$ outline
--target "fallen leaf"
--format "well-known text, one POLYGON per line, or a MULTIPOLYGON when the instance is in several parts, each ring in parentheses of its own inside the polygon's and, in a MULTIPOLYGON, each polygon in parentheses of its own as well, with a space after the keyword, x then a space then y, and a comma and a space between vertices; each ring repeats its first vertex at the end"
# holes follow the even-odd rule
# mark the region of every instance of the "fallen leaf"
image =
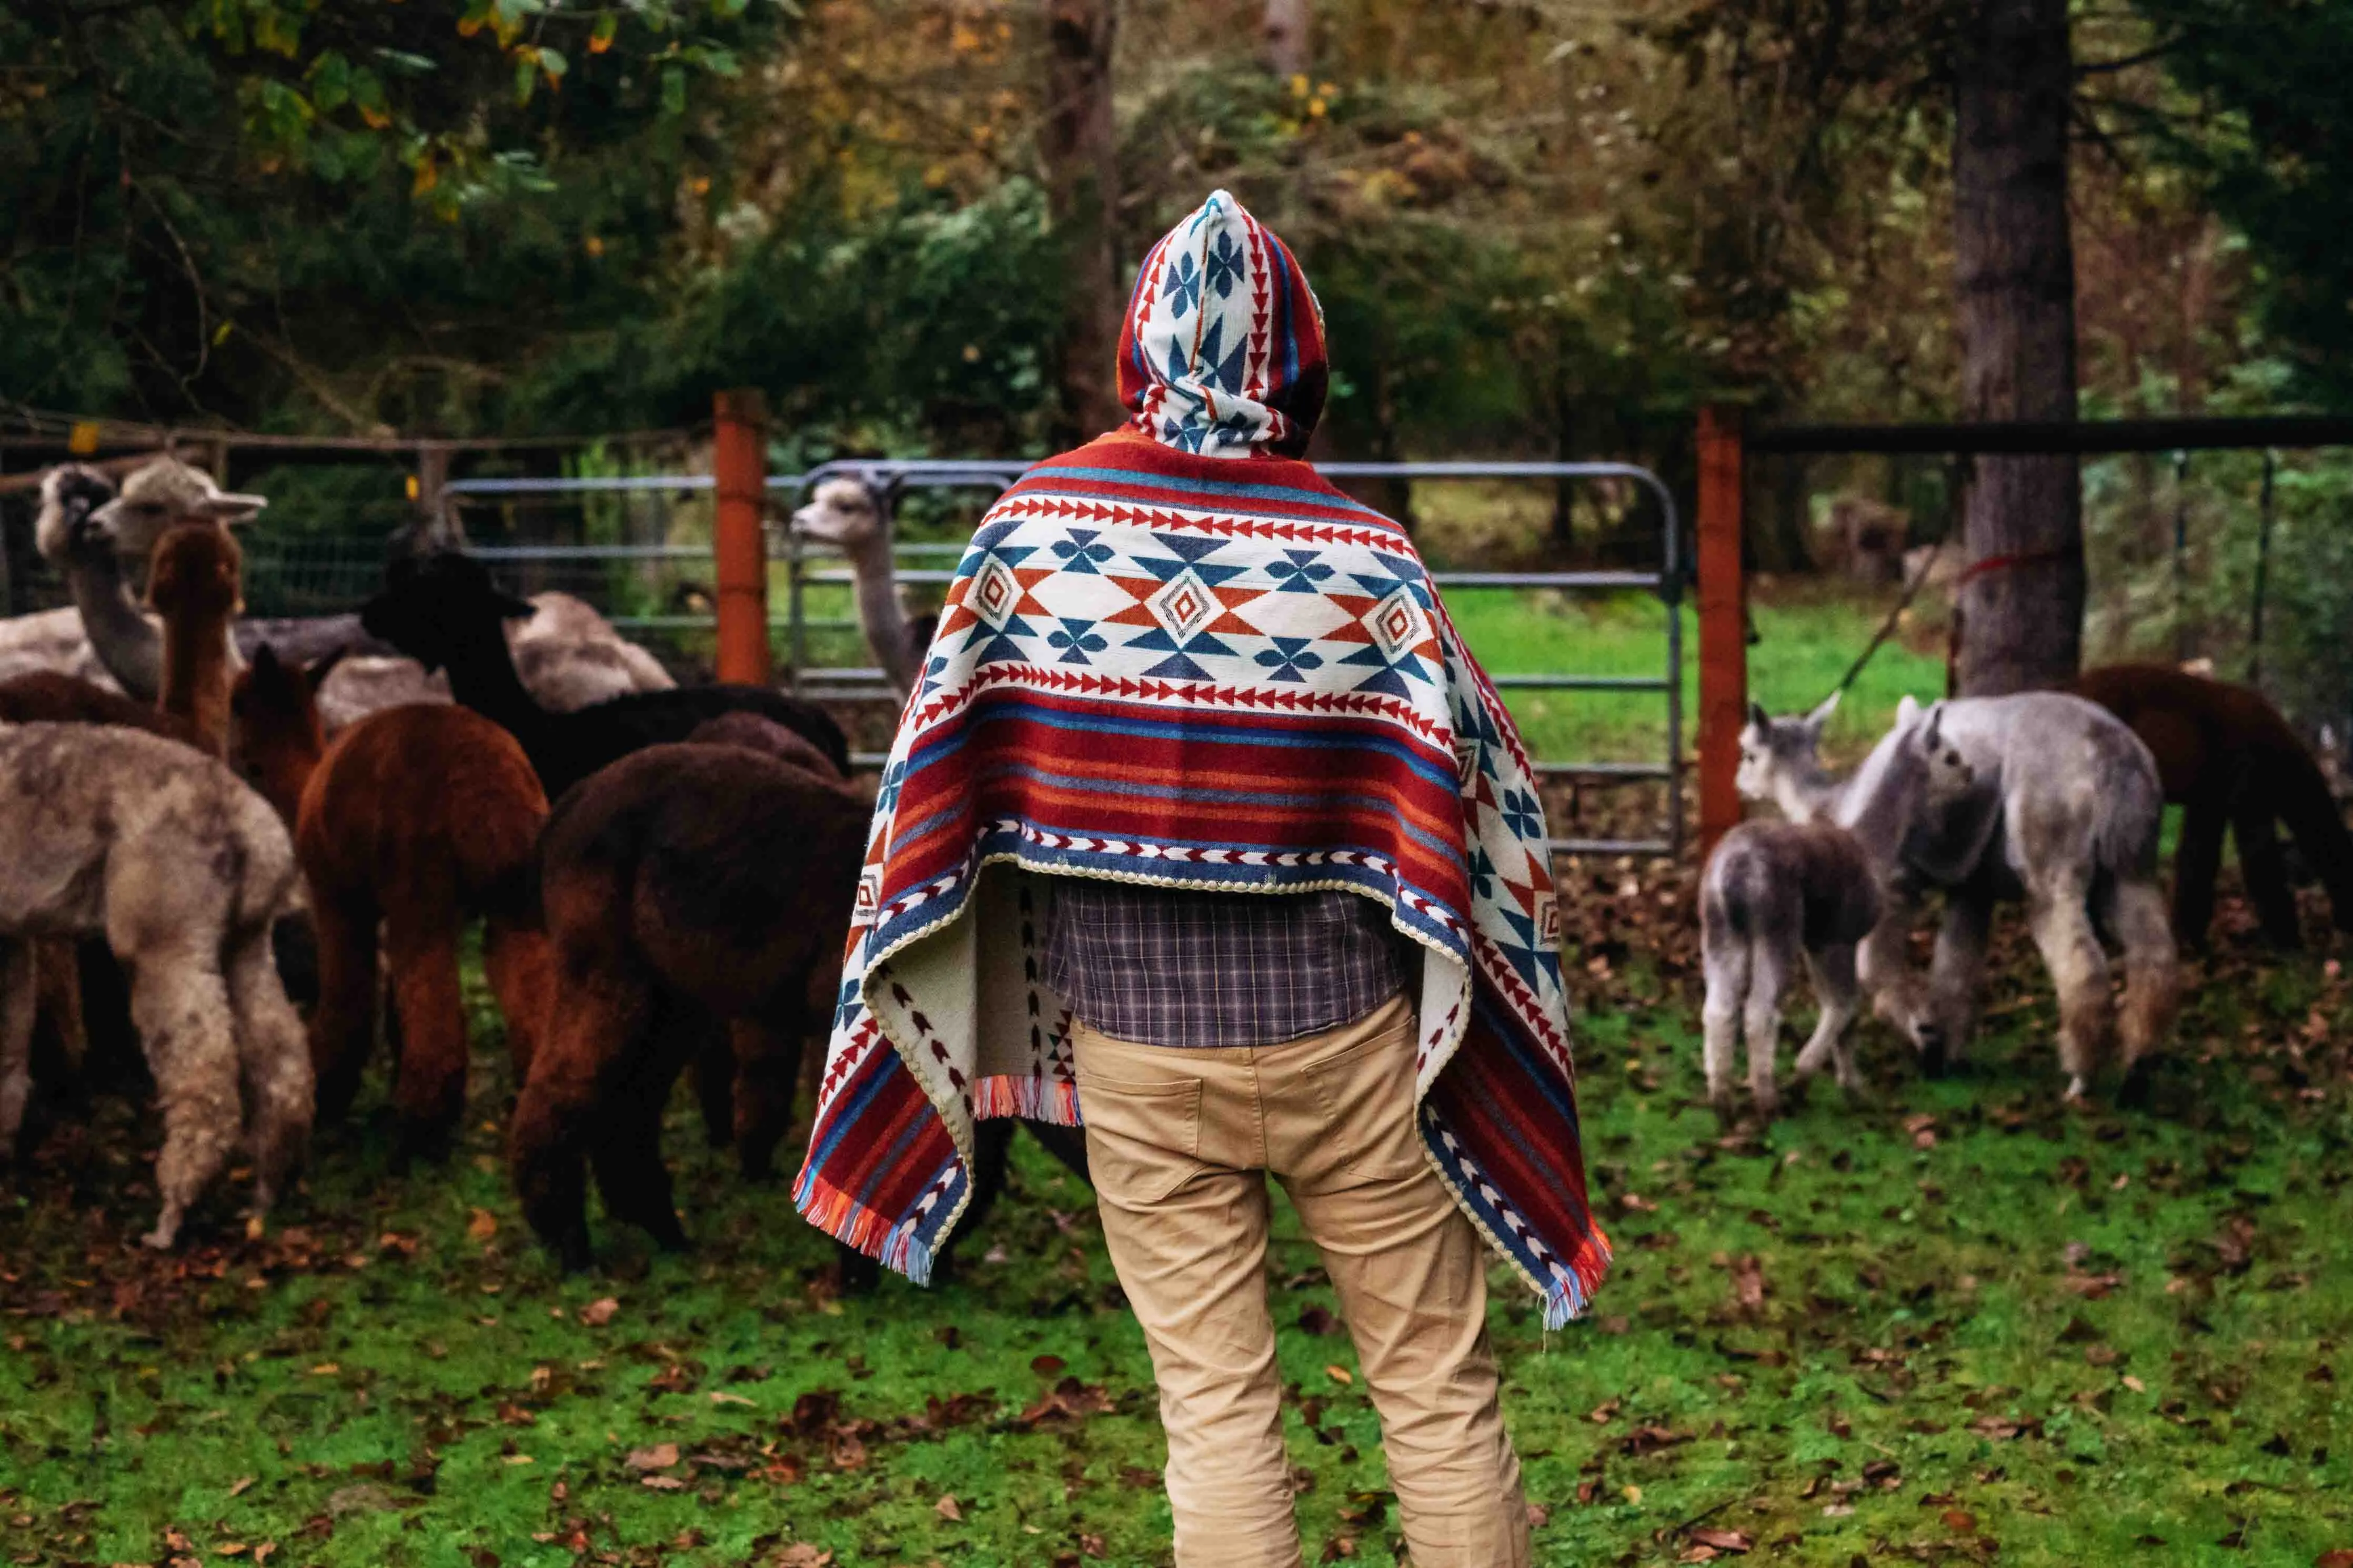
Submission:
POLYGON ((257 1483, 258 1476, 248 1475, 239 1478, 232 1483, 228 1489, 228 1495, 233 1498, 240 1496, 257 1483))
POLYGON ((1745 1554, 1754 1548, 1754 1539, 1746 1532, 1736 1530, 1704 1528, 1694 1530, 1690 1535, 1694 1542, 1729 1554, 1745 1554))
POLYGON ((681 1479, 665 1475, 655 1474, 640 1477, 640 1485, 649 1489, 666 1491, 683 1489, 687 1483, 681 1479))
POLYGON ((953 1494, 943 1494, 934 1504, 934 1510, 943 1520, 954 1522, 961 1522, 963 1518, 959 1503, 953 1494))
POLYGON ((1947 1528, 1957 1533, 1971 1534, 1975 1532, 1978 1522, 1973 1514, 1965 1510, 1950 1509, 1941 1514, 1942 1521, 1947 1528))
POLYGON ((773 1560, 776 1568, 829 1568, 834 1562, 833 1554, 805 1542, 796 1542, 786 1547, 773 1560))
POLYGON ((617 1311, 620 1305, 616 1298, 604 1298, 580 1309, 577 1315, 579 1321, 589 1326, 602 1326, 609 1322, 617 1311))
POLYGON ((2340 1548, 2324 1552, 2315 1558, 2314 1568, 2353 1568, 2353 1549, 2340 1548))
POLYGON ((680 1458, 680 1447, 672 1441, 630 1451, 624 1461, 629 1468, 641 1471, 666 1469, 677 1465, 680 1458))
POLYGON ((1335 1382, 1345 1385, 1351 1385, 1354 1380, 1352 1375, 1344 1368, 1336 1364, 1331 1364, 1324 1369, 1328 1376, 1335 1382))
POLYGON ((466 1234, 472 1239, 479 1241, 486 1241, 496 1235, 499 1226, 496 1216, 489 1210, 475 1206, 471 1210, 466 1234))
POLYGON ((715 1405, 752 1406, 755 1405, 754 1400, 725 1391, 713 1391, 710 1395, 711 1402, 715 1405))
POLYGON ((1035 1357, 1030 1363, 1031 1370, 1041 1376, 1053 1376, 1064 1371, 1067 1363, 1060 1357, 1048 1352, 1035 1357))

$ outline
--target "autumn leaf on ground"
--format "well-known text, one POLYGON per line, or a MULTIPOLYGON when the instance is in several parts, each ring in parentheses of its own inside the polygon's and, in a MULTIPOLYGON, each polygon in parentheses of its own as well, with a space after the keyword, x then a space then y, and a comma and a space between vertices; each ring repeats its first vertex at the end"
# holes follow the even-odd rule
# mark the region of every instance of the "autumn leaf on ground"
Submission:
POLYGON ((1354 1380, 1352 1374, 1337 1364, 1331 1364, 1325 1368, 1326 1374, 1334 1381, 1344 1385, 1351 1385, 1354 1380))
POLYGON ((577 1315, 580 1322, 589 1326, 602 1326, 611 1321, 620 1307, 617 1299, 605 1297, 580 1309, 577 1315))
POLYGON ((1755 1540, 1747 1533, 1738 1530, 1702 1528, 1691 1531, 1691 1538, 1695 1543, 1712 1548, 1720 1552, 1734 1554, 1746 1553, 1753 1549, 1755 1540))
POLYGON ((471 1211, 467 1228, 469 1237, 477 1241, 487 1241, 496 1235, 500 1225, 496 1217, 490 1210, 475 1206, 471 1211))
POLYGON ((680 1458, 680 1447, 675 1442, 665 1442, 660 1444, 630 1451, 624 1462, 630 1468, 641 1471, 665 1469, 676 1466, 680 1458))
POLYGON ((963 1518, 959 1503, 954 1494, 943 1494, 934 1504, 934 1510, 942 1520, 953 1522, 961 1522, 963 1518))

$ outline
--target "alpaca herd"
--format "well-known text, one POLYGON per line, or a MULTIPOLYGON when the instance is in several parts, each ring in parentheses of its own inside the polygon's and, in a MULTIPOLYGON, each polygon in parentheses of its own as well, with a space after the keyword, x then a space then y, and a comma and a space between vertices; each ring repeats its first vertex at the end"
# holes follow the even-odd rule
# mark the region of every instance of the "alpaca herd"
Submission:
MULTIPOLYGON (((348 1113, 380 1033, 397 1038, 392 1100, 399 1160, 445 1155, 464 1110, 470 1056, 459 956, 467 927, 480 922, 483 972, 503 1019, 518 1093, 509 1152, 527 1218, 567 1268, 589 1263, 584 1174, 593 1168, 608 1212, 671 1247, 685 1243, 657 1139, 670 1086, 691 1063, 712 1141, 732 1145, 746 1178, 766 1178, 792 1115, 805 1040, 829 1020, 871 805, 871 784, 849 783, 844 732, 824 710, 761 686, 681 685, 578 600, 507 595, 475 559, 450 552, 397 559, 358 614, 259 625, 243 617, 242 552, 229 531, 265 504, 167 458, 113 485, 96 470, 69 466, 46 476, 37 542, 66 571, 76 606, 0 626, 0 1158, 15 1152, 39 1069, 81 1093, 116 1011, 153 1080, 164 1129, 152 1246, 173 1246, 191 1208, 242 1142, 251 1162, 255 1215, 286 1189, 311 1139, 348 1113), (79 1047, 37 1053, 37 1026, 79 1047)), ((980 1199, 1002 1178, 1005 1129, 981 1152, 980 1199)), ((1049 1137, 1050 1148, 1084 1174, 1076 1140, 1049 1137)), ((872 1268, 844 1258, 846 1283, 871 1281, 872 1268)))

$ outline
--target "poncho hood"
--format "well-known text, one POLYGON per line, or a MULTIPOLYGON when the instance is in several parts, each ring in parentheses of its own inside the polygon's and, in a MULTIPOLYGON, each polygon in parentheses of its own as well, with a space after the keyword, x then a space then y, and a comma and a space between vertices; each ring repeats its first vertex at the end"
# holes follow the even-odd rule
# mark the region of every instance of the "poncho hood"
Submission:
POLYGON ((1118 389, 1133 426, 1166 446, 1211 457, 1300 456, 1323 411, 1328 384, 1321 308, 1288 247, 1221 188, 1162 237, 1146 254, 1121 328, 1118 389))

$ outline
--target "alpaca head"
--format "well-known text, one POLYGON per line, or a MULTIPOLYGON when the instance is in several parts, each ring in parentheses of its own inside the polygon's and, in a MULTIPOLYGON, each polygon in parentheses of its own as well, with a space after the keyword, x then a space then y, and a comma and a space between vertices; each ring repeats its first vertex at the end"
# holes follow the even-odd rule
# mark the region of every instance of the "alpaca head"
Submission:
POLYGON ((119 496, 92 514, 91 522, 109 531, 118 552, 135 557, 149 557, 164 532, 176 523, 200 521, 222 527, 247 520, 269 503, 263 496, 222 491, 206 471, 167 457, 135 470, 123 482, 119 496))
POLYGON ((1761 801, 1777 799, 1783 784, 1792 782, 1807 783, 1816 780, 1821 773, 1819 750, 1821 732, 1841 696, 1835 691, 1808 715, 1774 718, 1760 704, 1751 701, 1749 720, 1739 733, 1740 760, 1736 774, 1736 790, 1744 799, 1761 801))
POLYGON ((149 568, 147 595, 150 607, 166 619, 225 624, 241 610, 241 549, 221 527, 210 521, 185 521, 171 525, 157 542, 149 568))
POLYGON ((385 587, 361 608, 363 628, 419 661, 429 673, 476 653, 490 643, 504 650, 503 621, 533 616, 536 610, 529 601, 501 590, 481 563, 457 552, 441 552, 422 558, 398 557, 387 569, 385 587))
POLYGON ((882 491, 860 479, 837 476, 824 480, 816 489, 809 502, 793 513, 792 528, 805 538, 847 550, 855 550, 888 537, 889 522, 882 491))
POLYGON ((111 538, 101 525, 92 525, 93 515, 116 499, 116 485, 100 470, 82 465, 68 464, 50 469, 43 478, 36 534, 37 549, 52 564, 64 565, 74 554, 90 548, 111 549, 111 538))
POLYGON ((294 822, 302 791, 326 747, 316 700, 317 690, 347 650, 339 647, 305 667, 281 660, 268 642, 257 647, 250 665, 237 675, 231 689, 230 706, 236 752, 242 773, 290 825, 294 822))

